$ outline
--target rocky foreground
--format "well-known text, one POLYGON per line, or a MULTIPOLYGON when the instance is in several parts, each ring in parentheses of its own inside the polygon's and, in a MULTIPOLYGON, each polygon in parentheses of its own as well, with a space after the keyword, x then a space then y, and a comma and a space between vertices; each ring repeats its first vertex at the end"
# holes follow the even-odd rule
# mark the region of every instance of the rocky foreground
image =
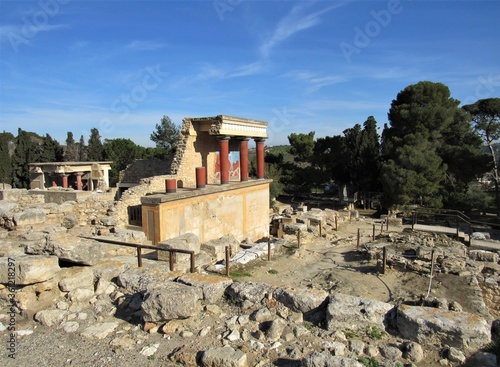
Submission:
MULTIPOLYGON (((462 244, 440 236, 402 232, 403 228, 367 242, 357 252, 374 271, 380 271, 382 247, 388 248, 388 271, 415 273, 430 280, 430 272, 454 275, 475 292, 472 301, 465 304, 440 297, 399 297, 387 302, 347 294, 312 283, 305 287, 278 286, 258 281, 233 281, 214 263, 222 263, 225 246, 233 248, 232 268, 238 261, 267 256, 267 243, 239 243, 229 236, 202 245, 191 234, 161 246, 183 246, 196 252, 197 273, 187 273, 189 259, 178 257, 175 271, 168 271, 168 262, 154 261, 154 253, 146 256, 140 269, 131 250, 83 238, 97 233, 96 228, 63 222, 58 225, 41 222, 30 223, 18 210, 14 214, 25 221, 5 220, 13 217, 12 208, 4 203, 0 207, 0 214, 9 227, 0 231, 0 300, 2 307, 0 316, 1 366, 241 366, 419 366, 498 366, 492 341, 500 337, 500 265, 497 253, 470 250, 462 244)), ((356 246, 353 237, 343 238, 334 230, 342 213, 316 210, 293 217, 284 228, 284 239, 272 241, 273 256, 293 268, 295 259, 290 250, 296 248, 296 233, 301 230, 303 248, 311 246, 320 237, 331 247, 356 246), (318 224, 323 226, 319 237, 318 224)), ((114 229, 105 237, 145 244, 143 234, 132 231, 114 229)), ((43 217, 41 208, 37 216, 43 217)))

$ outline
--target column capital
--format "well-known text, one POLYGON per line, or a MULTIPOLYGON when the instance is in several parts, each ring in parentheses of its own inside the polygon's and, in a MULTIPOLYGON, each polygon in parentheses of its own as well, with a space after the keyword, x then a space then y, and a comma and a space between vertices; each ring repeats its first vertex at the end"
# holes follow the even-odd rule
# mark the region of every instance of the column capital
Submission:
POLYGON ((253 138, 255 142, 263 142, 268 138, 263 138, 259 137, 257 138, 253 138))
POLYGON ((224 141, 228 141, 232 138, 229 136, 225 135, 221 135, 217 137, 217 139, 219 142, 224 141))
POLYGON ((251 138, 249 137, 238 137, 237 139, 240 141, 246 141, 248 142, 251 138))

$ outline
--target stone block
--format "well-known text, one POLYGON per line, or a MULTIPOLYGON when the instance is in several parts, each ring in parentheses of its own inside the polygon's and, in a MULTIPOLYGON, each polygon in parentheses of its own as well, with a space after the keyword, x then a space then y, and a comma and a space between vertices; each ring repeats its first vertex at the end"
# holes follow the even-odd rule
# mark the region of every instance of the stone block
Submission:
POLYGON ((396 326, 403 337, 424 345, 446 345, 460 349, 468 353, 474 352, 485 345, 490 341, 490 327, 484 319, 478 316, 464 312, 456 312, 437 309, 436 308, 401 305, 397 310, 396 326))
POLYGON ((9 261, 9 257, 4 257, 0 258, 0 284, 8 284, 9 280, 9 275, 14 268, 15 280, 16 285, 25 285, 43 282, 56 276, 60 269, 57 256, 49 256, 35 255, 33 256, 27 255, 13 257, 13 261, 9 261))
POLYGON ((393 309, 393 305, 378 301, 365 299, 345 294, 338 293, 330 298, 326 313, 327 326, 328 330, 345 329, 350 329, 354 330, 368 326, 375 326, 385 331, 385 323, 390 311, 393 309))
MULTIPOLYGON (((201 247, 197 236, 191 233, 187 233, 171 239, 159 242, 158 245, 159 248, 170 249, 176 249, 192 251, 197 255, 200 251, 201 247)), ((169 261, 169 256, 170 256, 168 251, 158 251, 158 260, 169 261)), ((176 253, 176 257, 177 261, 190 261, 190 255, 186 254, 176 253)))
POLYGON ((198 301, 201 297, 198 289, 183 284, 172 282, 168 282, 161 285, 155 284, 148 286, 141 307, 144 313, 143 319, 147 322, 158 322, 179 319, 184 319, 196 315, 199 311, 198 301))
POLYGON ((223 277, 197 273, 192 273, 190 274, 186 274, 176 279, 177 282, 191 286, 201 289, 203 295, 203 299, 212 304, 219 303, 224 296, 225 290, 229 286, 233 283, 232 279, 223 277))

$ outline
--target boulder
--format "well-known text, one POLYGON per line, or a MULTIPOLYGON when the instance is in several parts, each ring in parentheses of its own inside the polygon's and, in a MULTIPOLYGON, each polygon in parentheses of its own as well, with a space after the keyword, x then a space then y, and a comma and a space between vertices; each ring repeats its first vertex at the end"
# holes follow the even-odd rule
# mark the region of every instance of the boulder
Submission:
POLYGON ((386 320, 394 306, 390 304, 378 301, 365 299, 345 294, 338 293, 330 297, 326 312, 327 330, 346 329, 357 330, 366 328, 366 326, 375 326, 385 331, 386 320))
POLYGON ((203 299, 209 303, 219 303, 222 299, 224 295, 226 288, 233 283, 232 279, 223 277, 197 273, 191 273, 178 277, 176 281, 183 284, 195 287, 201 289, 203 295, 203 299))
POLYGON ((153 286, 148 286, 145 295, 144 300, 141 306, 144 313, 143 318, 145 322, 158 322, 178 319, 182 319, 194 316, 198 313, 199 309, 198 301, 200 297, 199 293, 197 289, 183 284, 172 282, 168 282, 160 286, 153 284, 153 286))
POLYGON ((35 316, 35 320, 39 321, 39 322, 48 327, 59 326, 66 316, 67 312, 62 310, 56 309, 51 309, 49 310, 44 310, 37 312, 35 316))
POLYGON ((130 293, 144 292, 150 286, 159 285, 168 283, 175 278, 177 274, 172 273, 164 266, 155 266, 151 268, 145 268, 145 267, 126 270, 117 277, 117 284, 126 290, 130 293))
POLYGON ((202 353, 200 361, 202 366, 207 367, 248 367, 247 355, 240 350, 234 350, 231 346, 226 346, 222 347, 211 348, 207 350, 202 353))
POLYGON ((95 324, 85 329, 81 334, 81 335, 89 338, 102 339, 106 337, 110 334, 118 327, 118 323, 116 322, 107 322, 103 323, 95 324))
POLYGON ((278 301, 295 312, 301 312, 306 316, 326 307, 328 300, 328 293, 322 290, 314 289, 305 289, 283 288, 274 290, 273 297, 278 301))
POLYGON ((490 262, 497 263, 499 258, 497 254, 493 252, 481 250, 473 250, 469 251, 469 258, 476 261, 490 262))
POLYGON ((252 305, 260 303, 267 295, 272 294, 272 286, 268 284, 264 283, 248 282, 237 282, 232 284, 227 288, 225 293, 227 297, 236 303, 240 305, 246 304, 250 308, 252 305))
POLYGON ((100 245, 97 241, 82 238, 60 232, 48 235, 46 241, 42 241, 26 246, 26 253, 31 254, 48 254, 57 256, 61 260, 76 264, 89 265, 96 265, 102 257, 102 253, 100 245))
POLYGON ((20 226, 33 225, 44 223, 47 219, 45 211, 42 209, 34 208, 30 208, 20 212, 14 214, 13 220, 16 226, 20 226))
MULTIPOLYGON (((194 251, 194 254, 198 254, 200 251, 200 246, 198 237, 192 233, 187 233, 171 239, 159 242, 157 246, 160 248, 169 249, 177 249, 190 251, 194 251)), ((185 262, 190 261, 190 255, 188 254, 176 253, 175 255, 178 262, 185 262)), ((169 256, 170 256, 168 251, 158 251, 158 260, 169 261, 169 256)))
POLYGON ((71 268, 65 268, 61 269, 59 285, 60 290, 64 292, 69 292, 75 289, 80 288, 94 289, 94 276, 93 269, 89 267, 73 267, 71 268))
POLYGON ((346 357, 340 356, 335 356, 327 355, 317 352, 313 352, 313 353, 305 357, 301 361, 301 366, 304 367, 363 367, 363 365, 354 359, 346 357))
POLYGON ((457 348, 469 353, 477 350, 487 344, 490 340, 490 328, 486 321, 481 317, 465 312, 456 312, 427 307, 400 305, 397 310, 396 326, 403 337, 424 345, 446 345, 457 348))
POLYGON ((54 256, 48 256, 36 255, 33 256, 23 255, 11 258, 7 257, 0 257, 0 284, 8 284, 11 279, 8 275, 14 273, 15 285, 25 285, 43 282, 54 277, 60 270, 58 258, 54 256))
POLYGON ((238 240, 234 236, 230 234, 222 237, 218 239, 211 240, 201 245, 201 249, 210 255, 213 261, 219 261, 225 259, 225 250, 226 246, 230 247, 232 253, 237 253, 240 249, 240 244, 238 240))
POLYGON ((301 223, 295 223, 291 222, 289 223, 283 223, 283 230, 285 234, 289 234, 293 235, 298 233, 299 230, 302 234, 307 233, 308 228, 307 224, 301 223))

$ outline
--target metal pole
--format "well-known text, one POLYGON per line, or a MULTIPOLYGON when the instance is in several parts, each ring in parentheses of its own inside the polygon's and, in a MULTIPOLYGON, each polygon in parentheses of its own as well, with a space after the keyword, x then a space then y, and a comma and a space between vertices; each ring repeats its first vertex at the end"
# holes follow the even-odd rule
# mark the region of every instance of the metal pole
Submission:
POLYGON ((169 257, 170 271, 173 271, 174 269, 174 253, 171 251, 169 251, 169 257))
POLYGON ((268 261, 271 261, 271 236, 268 236, 268 261))
POLYGON ((138 267, 142 267, 142 249, 141 247, 137 247, 137 253, 138 263, 138 267))
POLYGON ((385 274, 386 273, 387 257, 387 253, 386 246, 384 246, 383 249, 383 265, 382 274, 385 274))
POLYGON ((227 246, 225 247, 226 269, 226 276, 228 277, 230 276, 229 265, 229 258, 230 260, 229 251, 229 246, 227 246))

